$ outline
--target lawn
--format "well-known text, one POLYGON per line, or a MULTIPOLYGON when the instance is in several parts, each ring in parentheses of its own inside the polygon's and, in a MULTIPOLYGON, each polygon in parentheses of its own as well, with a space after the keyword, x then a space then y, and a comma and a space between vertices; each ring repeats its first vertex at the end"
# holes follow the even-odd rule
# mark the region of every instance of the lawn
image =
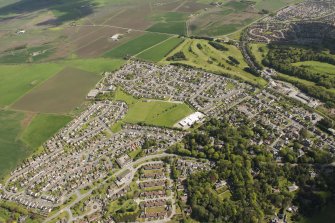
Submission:
POLYGON ((34 148, 35 149, 40 146, 47 140, 54 135, 57 131, 63 127, 70 121, 71 121, 71 117, 67 116, 61 116, 42 114, 38 114, 40 115, 35 116, 31 123, 30 124, 23 132, 21 137, 22 141, 26 143, 30 148, 34 148))
POLYGON ((169 35, 154 33, 147 33, 137 38, 117 47, 113 49, 105 54, 105 57, 117 58, 121 59, 127 56, 132 56, 137 54, 169 38, 169 35))
POLYGON ((34 89, 24 96, 11 107, 19 110, 46 113, 67 113, 71 111, 81 104, 84 101, 87 94, 95 85, 99 80, 101 76, 85 71, 74 68, 66 68, 53 77, 44 82, 43 84, 34 89))
POLYGON ((305 61, 303 62, 299 62, 292 64, 295 66, 302 67, 310 70, 316 72, 328 75, 335 75, 335 65, 330 64, 322 62, 314 61, 305 61))
POLYGON ((120 90, 118 90, 115 95, 115 100, 125 101, 129 105, 129 110, 125 117, 123 121, 130 123, 143 123, 151 125, 162 126, 167 127, 171 127, 180 120, 194 112, 189 106, 183 103, 174 103, 166 101, 151 100, 141 99, 137 99, 125 93, 120 90))
POLYGON ((170 53, 167 57, 171 56, 178 52, 182 51, 184 54, 187 60, 175 61, 165 61, 165 63, 178 63, 192 66, 198 68, 207 70, 211 72, 227 74, 244 80, 253 84, 257 84, 263 86, 267 83, 265 80, 259 77, 257 77, 243 70, 247 67, 247 65, 241 53, 238 48, 232 45, 224 44, 224 46, 229 50, 225 51, 220 51, 214 48, 208 44, 208 41, 204 40, 187 39, 183 43, 170 53), (229 56, 231 56, 238 60, 240 64, 233 66, 228 63, 229 59, 229 56))
POLYGON ((0 111, 0 127, 1 125, 0 132, 0 180, 13 169, 16 167, 18 163, 32 153, 33 151, 26 148, 23 143, 18 140, 20 134, 22 130, 21 123, 24 118, 24 114, 19 112, 9 111, 0 111))
POLYGON ((137 55, 138 58, 150 61, 157 62, 161 61, 168 53, 176 47, 183 42, 183 39, 177 38, 171 38, 151 48, 142 52, 141 54, 137 55))

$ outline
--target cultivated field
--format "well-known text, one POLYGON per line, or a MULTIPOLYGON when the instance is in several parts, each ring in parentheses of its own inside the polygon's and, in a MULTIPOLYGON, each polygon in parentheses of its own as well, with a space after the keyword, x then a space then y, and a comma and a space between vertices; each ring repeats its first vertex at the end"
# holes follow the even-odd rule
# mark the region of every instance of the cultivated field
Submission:
MULTIPOLYGON (((213 36, 220 36, 229 34, 239 30, 265 15, 260 14, 261 10, 266 10, 270 12, 275 11, 290 4, 301 1, 302 0, 280 0, 276 1, 270 0, 241 1, 229 0, 231 1, 226 1, 221 7, 216 7, 205 10, 200 10, 190 18, 189 23, 190 35, 197 35, 204 36, 202 35, 213 36)), ((213 1, 201 0, 198 2, 209 3, 213 1)))
POLYGON ((60 65, 56 64, 31 64, 13 65, 0 65, 0 94, 2 95, 0 98, 0 107, 10 105, 30 90, 49 78, 58 72, 62 69, 60 65))
POLYGON ((35 149, 39 147, 40 146, 51 137, 60 129, 66 125, 72 118, 68 116, 51 115, 43 114, 37 114, 39 115, 35 116, 29 125, 23 132, 21 136, 22 141, 26 144, 31 148, 35 149))
POLYGON ((16 167, 17 164, 32 152, 26 148, 18 139, 19 136, 22 129, 21 127, 21 123, 24 118, 24 114, 19 112, 9 111, 0 111, 0 127, 1 125, 0 132, 0 180, 11 170, 16 167))
POLYGON ((24 96, 12 106, 12 108, 20 110, 47 113, 67 113, 74 109, 81 104, 84 100, 86 95, 89 91, 98 82, 101 77, 92 73, 74 68, 65 68, 65 69, 36 88, 24 96))
POLYGON ((142 52, 143 51, 169 38, 169 35, 152 33, 147 33, 143 35, 120 46, 113 49, 105 54, 106 57, 117 58, 123 58, 127 56, 132 56, 142 52))
POLYGON ((183 42, 183 39, 173 37, 155 46, 144 51, 135 57, 142 59, 154 62, 158 62, 160 61, 169 53, 180 44, 183 42))
POLYGON ((81 59, 61 61, 53 63, 30 64, 8 65, 0 65, 0 93, 3 97, 0 97, 0 107, 8 106, 16 101, 25 94, 32 89, 36 87, 46 80, 59 72, 67 66, 76 68, 97 74, 99 74, 105 71, 113 71, 115 70, 124 64, 124 60, 114 60, 106 58, 98 58, 96 59, 81 59))
POLYGON ((186 35, 186 22, 188 15, 189 14, 177 12, 171 12, 163 14, 153 15, 151 19, 156 23, 148 29, 146 30, 153 32, 165 33, 182 35, 186 35))

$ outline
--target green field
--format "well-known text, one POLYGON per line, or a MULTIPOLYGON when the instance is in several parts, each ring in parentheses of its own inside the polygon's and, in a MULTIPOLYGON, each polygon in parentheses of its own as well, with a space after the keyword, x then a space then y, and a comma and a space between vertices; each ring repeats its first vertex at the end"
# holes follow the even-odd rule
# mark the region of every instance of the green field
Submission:
POLYGON ((54 51, 50 46, 44 45, 45 46, 26 48, 12 51, 4 53, 5 54, 0 55, 0 63, 19 63, 36 62, 44 59, 51 55, 54 51), (33 54, 36 53, 36 55, 33 54))
POLYGON ((2 95, 0 98, 0 107, 8 106, 16 101, 25 94, 32 89, 36 87, 42 83, 62 70, 66 66, 72 67, 99 74, 105 71, 113 71, 119 68, 124 64, 124 60, 114 60, 106 58, 99 58, 95 59, 81 59, 62 61, 52 63, 30 64, 2 65, 0 65, 0 95, 2 95))
POLYGON ((19 136, 22 130, 21 123, 24 118, 24 114, 19 112, 9 111, 0 111, 0 127, 1 125, 0 132, 0 181, 5 175, 9 173, 10 170, 14 169, 19 162, 23 159, 27 157, 32 151, 27 149, 19 140, 19 136))
POLYGON ((84 101, 87 94, 95 85, 99 81, 101 77, 92 73, 74 68, 66 68, 53 77, 44 82, 43 84, 34 89, 24 96, 11 107, 15 109, 34 112, 49 113, 66 113, 70 112, 78 106, 84 101))
POLYGON ((255 44, 250 44, 250 48, 252 53, 255 57, 257 62, 260 64, 262 64, 262 61, 266 56, 269 50, 267 46, 267 44, 263 43, 253 43, 255 44))
POLYGON ((150 18, 156 23, 150 27, 147 31, 162 33, 185 35, 186 33, 186 22, 188 14, 184 13, 174 12, 169 12, 162 14, 154 15, 150 18))
POLYGON ((138 58, 154 62, 158 62, 162 60, 168 53, 176 47, 183 42, 183 39, 177 38, 171 38, 151 48, 142 52, 141 54, 137 55, 138 58))
POLYGON ((278 73, 278 77, 281 77, 279 78, 288 82, 293 83, 297 82, 302 84, 306 86, 312 86, 317 87, 322 90, 325 91, 327 91, 331 93, 335 94, 335 89, 333 88, 328 89, 324 87, 318 85, 311 81, 306 80, 296 77, 295 77, 281 73, 278 73))
POLYGON ((314 61, 305 61, 303 62, 299 62, 292 64, 295 66, 296 66, 308 69, 312 71, 317 72, 322 74, 331 75, 335 75, 335 65, 330 64, 322 62, 314 61))
POLYGON ((147 33, 143 35, 120 46, 113 49, 105 54, 106 57, 116 58, 120 58, 121 59, 127 56, 132 56, 142 52, 143 51, 169 38, 169 35, 153 33, 147 33))
POLYGON ((190 107, 183 103, 174 103, 167 101, 151 100, 141 99, 137 99, 127 94, 118 89, 115 95, 115 100, 125 101, 129 106, 129 110, 125 117, 123 121, 130 123, 143 123, 151 125, 162 126, 167 127, 171 127, 180 120, 194 112, 190 107))
POLYGON ((42 114, 37 114, 39 115, 35 116, 30 124, 23 132, 21 137, 22 141, 26 143, 30 148, 34 148, 35 149, 40 146, 51 137, 60 129, 66 125, 71 119, 71 117, 67 116, 61 116, 42 114))
POLYGON ((229 50, 225 51, 220 51, 210 46, 206 40, 187 39, 179 46, 168 55, 168 57, 172 56, 178 52, 183 52, 187 60, 173 61, 165 61, 165 63, 178 63, 192 66, 198 68, 207 70, 211 72, 227 74, 241 79, 251 83, 256 84, 263 86, 267 83, 265 80, 259 77, 257 77, 243 70, 247 65, 241 53, 238 48, 232 45, 224 44, 224 46, 229 50), (240 63, 239 65, 233 66, 227 63, 229 60, 228 56, 232 56, 237 59, 240 63), (199 45, 201 47, 199 50, 199 45))
POLYGON ((0 65, 0 106, 10 105, 27 92, 49 78, 61 70, 61 66, 57 64, 39 64, 29 65, 25 64, 21 65, 0 65))

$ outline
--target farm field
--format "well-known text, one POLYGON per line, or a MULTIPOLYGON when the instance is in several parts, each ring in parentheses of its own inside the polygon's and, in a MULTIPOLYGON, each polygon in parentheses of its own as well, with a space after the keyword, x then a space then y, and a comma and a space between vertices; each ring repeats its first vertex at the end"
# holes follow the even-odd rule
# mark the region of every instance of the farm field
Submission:
MULTIPOLYGON (((225 1, 225 3, 222 7, 212 8, 205 10, 200 11, 194 16, 189 20, 189 27, 191 34, 189 35, 210 36, 221 36, 229 34, 237 31, 250 24, 263 16, 259 12, 263 10, 275 11, 288 5, 301 1, 302 0, 280 0, 276 1, 270 0, 241 1, 235 1, 231 0, 229 1, 225 1)), ((206 3, 208 4, 213 1, 201 0, 198 3, 206 3)))
POLYGON ((0 93, 3 97, 0 97, 0 107, 4 107, 10 105, 16 101, 25 94, 59 72, 66 66, 72 67, 84 70, 90 72, 94 73, 99 74, 105 71, 113 71, 120 67, 124 64, 124 60, 114 60, 106 58, 97 58, 95 59, 81 59, 61 61, 53 63, 29 64, 4 65, 0 65, 0 93))
POLYGON ((323 74, 330 75, 335 75, 335 65, 330 64, 316 61, 303 61, 305 62, 301 62, 295 63, 292 65, 302 67, 310 70, 316 72, 323 74))
POLYGON ((11 170, 16 167, 16 166, 20 161, 28 156, 32 151, 25 147, 24 144, 19 141, 19 136, 22 130, 22 122, 24 119, 24 113, 11 111, 0 111, 0 127, 1 125, 0 132, 0 180, 11 170))
POLYGON ((167 57, 168 58, 174 55, 179 52, 183 52, 186 58, 186 59, 174 61, 168 61, 168 59, 163 63, 177 63, 191 66, 217 73, 227 74, 241 79, 254 84, 265 85, 266 81, 260 77, 256 77, 253 75, 243 70, 247 66, 240 51, 236 47, 231 45, 225 44, 224 45, 227 49, 227 51, 220 51, 209 45, 208 41, 204 40, 195 40, 187 39, 187 40, 170 53, 167 57), (230 55, 239 61, 239 64, 234 66, 228 63, 230 55))
POLYGON ((183 103, 175 103, 167 101, 163 101, 146 99, 137 99, 127 94, 118 89, 115 95, 115 100, 125 101, 129 106, 129 110, 125 117, 123 121, 130 123, 143 123, 147 124, 167 127, 171 127, 180 120, 194 112, 189 106, 183 103))
POLYGON ((74 68, 65 68, 55 76, 49 79, 39 86, 24 96, 11 107, 19 110, 46 113, 67 113, 69 112, 81 104, 84 100, 86 95, 95 85, 101 77, 92 73, 74 68))
POLYGON ((43 46, 37 47, 27 48, 16 50, 11 51, 4 54, 0 55, 0 63, 22 63, 33 62, 37 62, 46 58, 52 54, 54 49, 50 49, 49 50, 50 46, 44 45, 43 46))
POLYGON ((182 39, 173 37, 155 46, 144 51, 135 57, 142 59, 154 62, 158 62, 162 60, 165 56, 185 40, 182 39))
POLYGON ((186 35, 186 22, 188 15, 189 14, 177 12, 169 12, 164 14, 155 15, 151 18, 155 21, 155 24, 148 29, 146 30, 153 32, 165 33, 182 35, 186 35))
POLYGON ((2 95, 0 98, 0 107, 7 106, 13 103, 23 95, 33 88, 37 86, 61 70, 63 68, 57 64, 45 63, 47 64, 31 64, 9 65, 0 65, 0 94, 2 95))
POLYGON ((55 115, 41 114, 37 114, 33 119, 29 125, 23 132, 21 136, 22 141, 26 144, 31 148, 35 149, 39 147, 40 146, 51 137, 60 129, 66 125, 72 118, 68 116, 55 115))
POLYGON ((169 35, 152 33, 147 33, 143 35, 120 46, 113 49, 105 54, 105 57, 117 58, 121 59, 127 56, 132 56, 137 54, 169 38, 169 35))

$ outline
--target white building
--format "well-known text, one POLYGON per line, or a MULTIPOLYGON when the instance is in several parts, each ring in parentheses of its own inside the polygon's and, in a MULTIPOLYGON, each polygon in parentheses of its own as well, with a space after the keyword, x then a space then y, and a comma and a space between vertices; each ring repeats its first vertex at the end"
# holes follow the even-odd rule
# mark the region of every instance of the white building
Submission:
POLYGON ((183 128, 188 128, 192 126, 194 124, 203 120, 205 116, 203 113, 199 112, 196 112, 186 117, 177 123, 183 128))

